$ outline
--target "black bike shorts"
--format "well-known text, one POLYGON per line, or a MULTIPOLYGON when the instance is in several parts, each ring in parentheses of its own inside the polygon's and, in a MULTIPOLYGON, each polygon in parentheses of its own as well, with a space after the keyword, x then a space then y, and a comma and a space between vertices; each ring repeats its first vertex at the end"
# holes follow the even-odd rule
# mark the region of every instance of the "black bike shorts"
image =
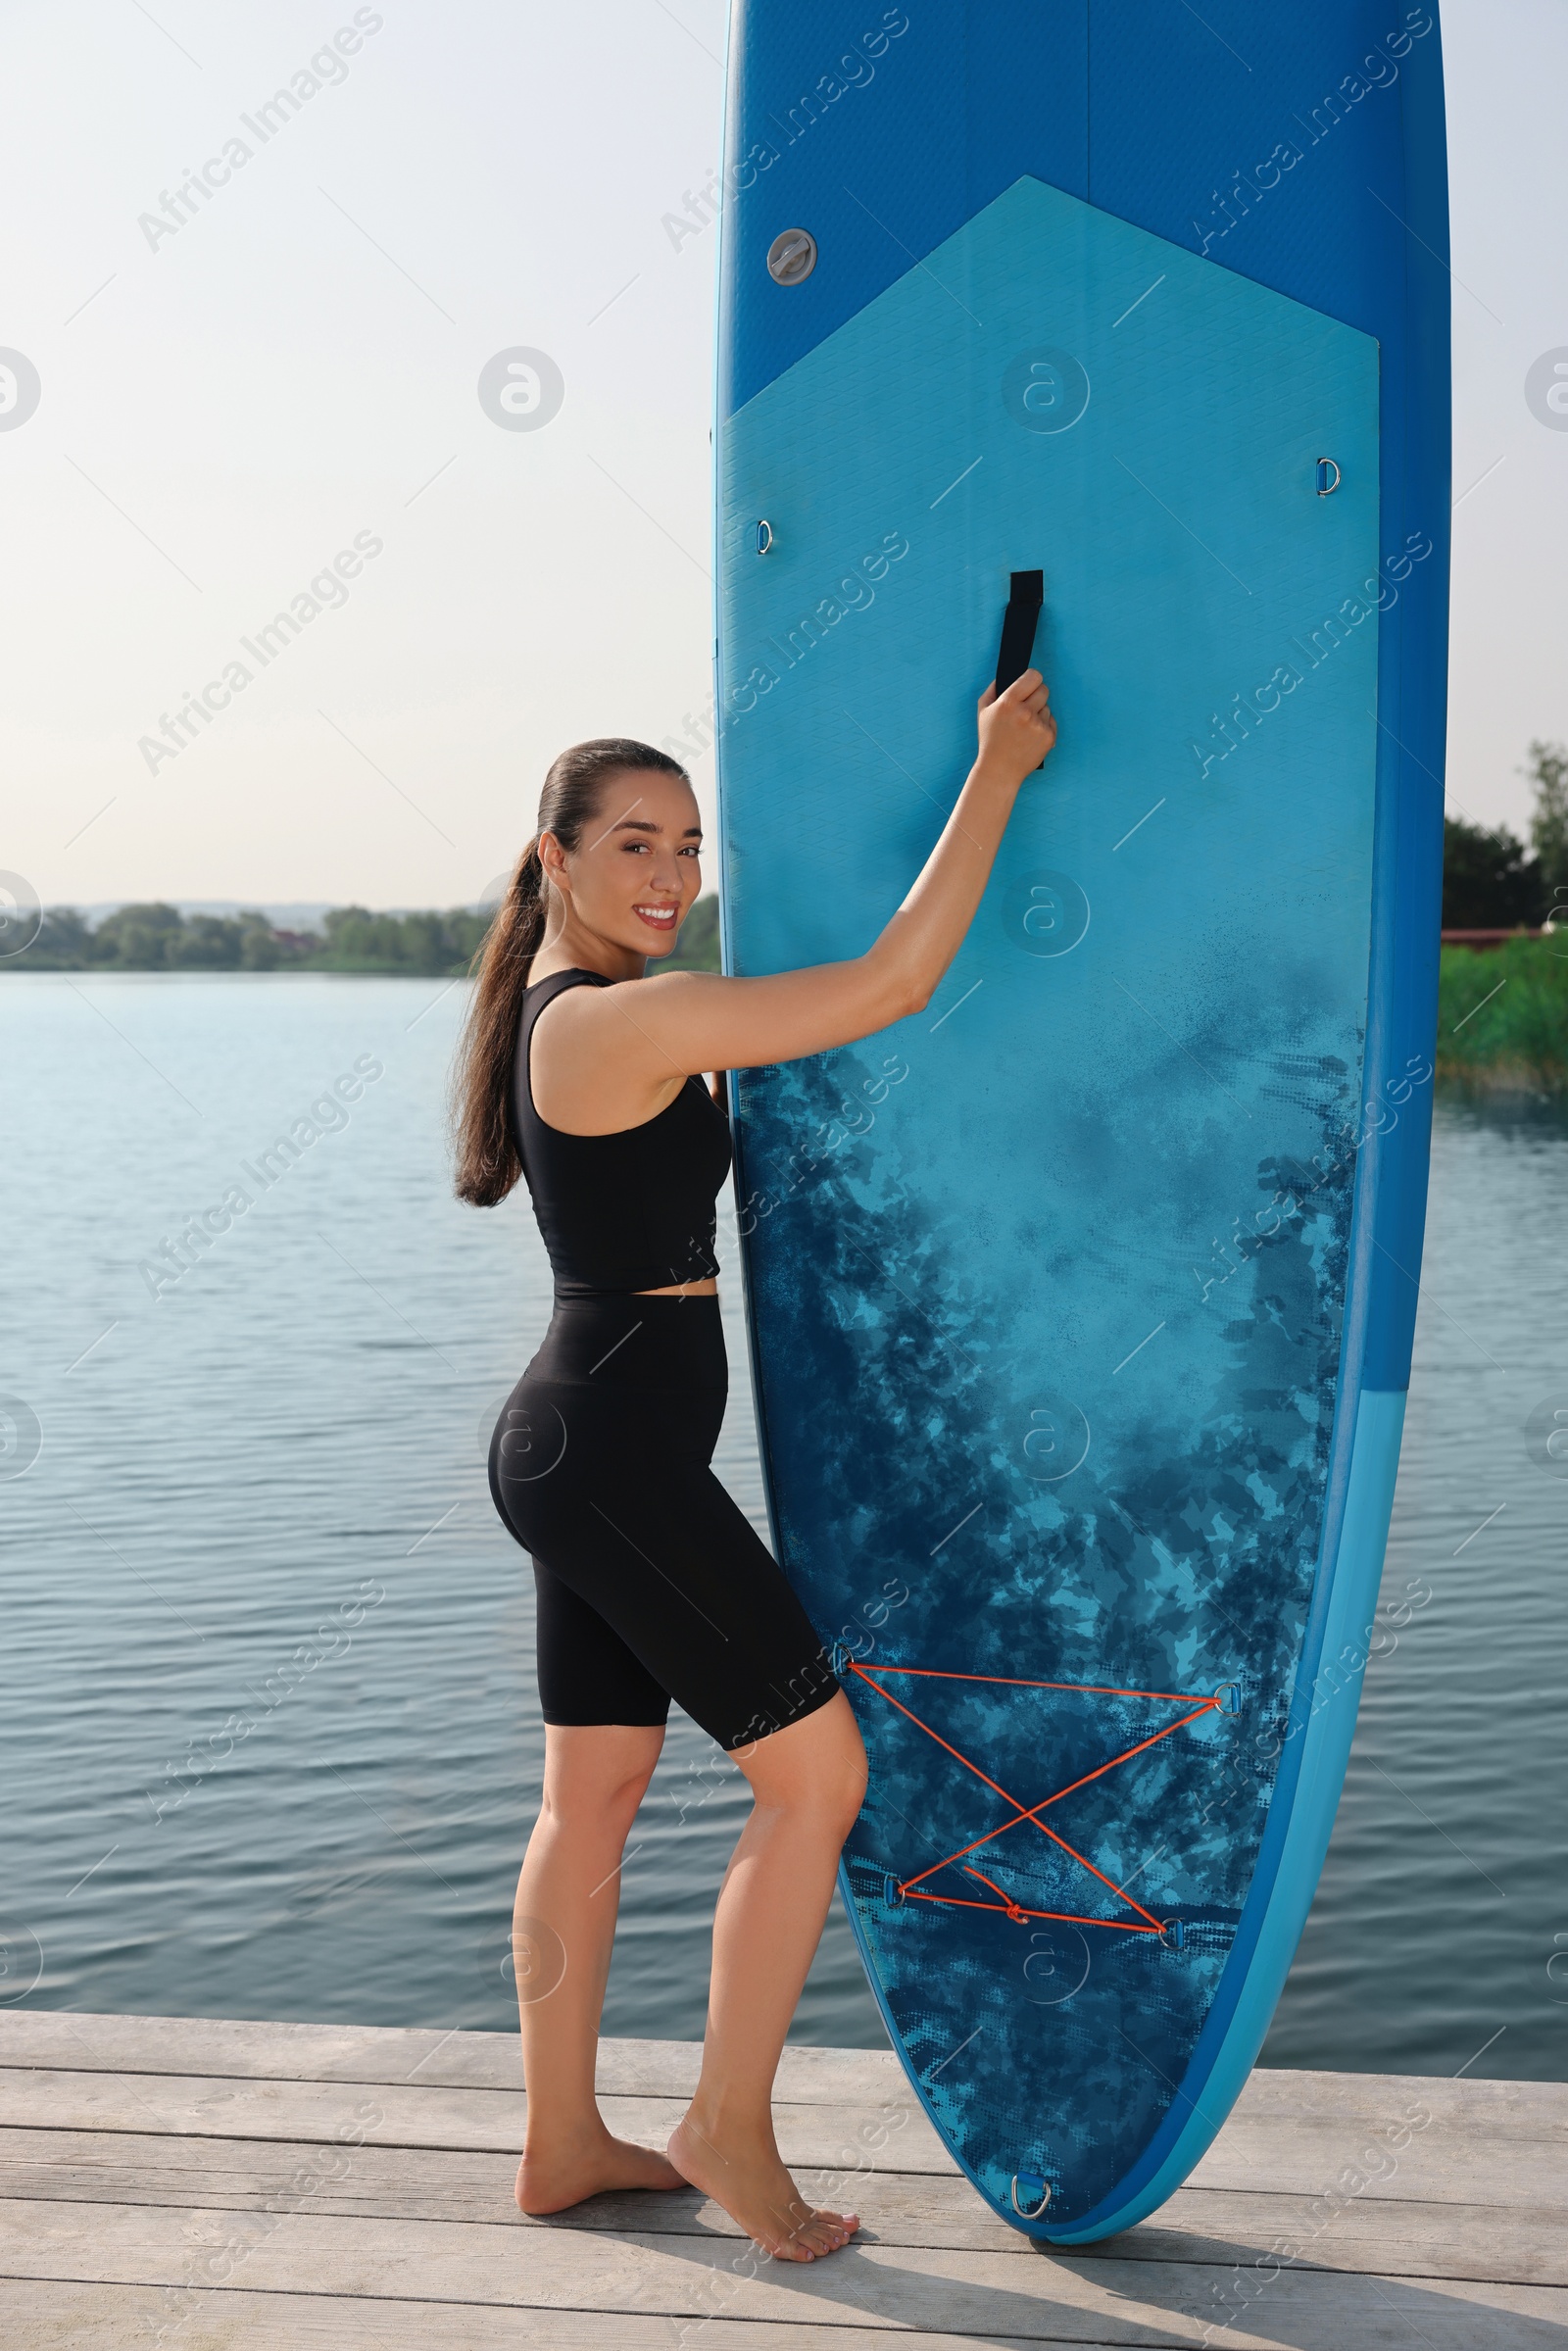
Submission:
POLYGON ((781 1569, 710 1467, 727 1400, 727 1365, 717 1298, 618 1295, 558 1301, 548 1334, 500 1415, 490 1448, 490 1489, 504 1525, 532 1555, 537 1589, 537 1671, 544 1721, 556 1725, 663 1725, 671 1698, 729 1752, 815 1712, 839 1688, 822 1642, 781 1569))

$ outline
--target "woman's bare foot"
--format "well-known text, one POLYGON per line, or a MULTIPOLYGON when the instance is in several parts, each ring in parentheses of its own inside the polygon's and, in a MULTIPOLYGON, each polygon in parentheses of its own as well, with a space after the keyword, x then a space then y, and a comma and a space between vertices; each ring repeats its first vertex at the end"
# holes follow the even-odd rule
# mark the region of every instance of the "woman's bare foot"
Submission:
POLYGON ((616 2190, 676 2190, 688 2184, 684 2177, 662 2154, 617 2138, 605 2131, 595 2135, 523 2154, 516 2180, 515 2198, 521 2212, 536 2217, 560 2212, 595 2194, 616 2190))
POLYGON ((669 2162, 681 2177, 715 2201, 768 2256, 782 2260, 809 2261, 842 2247, 858 2227, 858 2216, 812 2208, 802 2196, 770 2138, 726 2136, 723 2145, 697 2126, 689 2113, 668 2139, 669 2162))

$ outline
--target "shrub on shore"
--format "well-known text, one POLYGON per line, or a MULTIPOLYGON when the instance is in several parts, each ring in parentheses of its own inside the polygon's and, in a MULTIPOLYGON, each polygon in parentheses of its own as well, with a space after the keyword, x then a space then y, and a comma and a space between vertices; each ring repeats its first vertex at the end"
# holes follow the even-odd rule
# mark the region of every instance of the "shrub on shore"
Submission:
POLYGON ((1438 1077, 1479 1088, 1520 1087, 1556 1092, 1568 1091, 1568 931, 1567 927, 1536 940, 1521 936, 1492 950, 1477 952, 1458 947, 1444 948, 1441 954, 1436 1062, 1438 1077))

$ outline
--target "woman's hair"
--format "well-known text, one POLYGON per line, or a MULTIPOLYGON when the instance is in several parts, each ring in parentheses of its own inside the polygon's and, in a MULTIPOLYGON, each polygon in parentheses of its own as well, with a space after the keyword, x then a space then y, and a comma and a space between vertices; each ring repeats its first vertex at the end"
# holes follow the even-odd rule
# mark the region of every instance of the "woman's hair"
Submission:
POLYGON ((536 833, 520 854, 502 902, 476 955, 476 982, 459 1047, 453 1084, 457 1196, 475 1205, 495 1205, 513 1190, 522 1171, 508 1107, 522 1003, 533 958, 544 943, 550 892, 539 855, 539 837, 549 831, 567 853, 579 849, 585 828, 599 815, 606 780, 616 771, 687 773, 675 759, 632 739, 607 738, 579 743, 561 754, 550 767, 540 797, 536 833))

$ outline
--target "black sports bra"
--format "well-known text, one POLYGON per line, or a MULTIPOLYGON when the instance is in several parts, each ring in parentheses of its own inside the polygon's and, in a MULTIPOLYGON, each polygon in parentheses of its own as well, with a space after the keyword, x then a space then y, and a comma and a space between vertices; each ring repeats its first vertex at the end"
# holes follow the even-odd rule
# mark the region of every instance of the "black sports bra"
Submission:
POLYGON ((540 1012, 561 994, 577 985, 612 985, 599 974, 575 968, 551 975, 525 990, 514 1063, 512 1102, 514 1134, 538 1223, 552 1265, 558 1298, 662 1289, 716 1275, 714 1202, 730 1169, 731 1148, 727 1118, 699 1079, 692 1076, 667 1108, 640 1125, 607 1134, 579 1136, 547 1125, 533 1104, 529 1064, 531 1036, 540 1012))

